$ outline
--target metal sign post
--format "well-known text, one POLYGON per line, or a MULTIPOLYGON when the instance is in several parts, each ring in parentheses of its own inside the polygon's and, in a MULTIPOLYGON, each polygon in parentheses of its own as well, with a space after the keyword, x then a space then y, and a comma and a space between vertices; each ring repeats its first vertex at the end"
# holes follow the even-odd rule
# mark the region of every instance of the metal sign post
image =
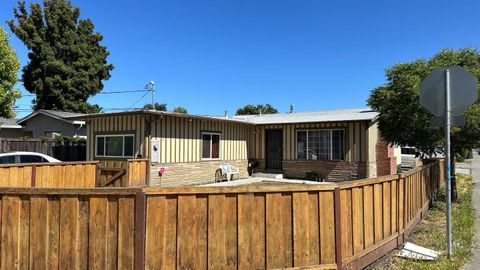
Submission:
POLYGON ((446 148, 445 152, 446 160, 446 164, 447 184, 446 182, 447 190, 446 208, 447 222, 447 229, 446 227, 447 235, 447 255, 449 259, 451 257, 452 251, 451 212, 451 182, 450 147, 450 117, 451 112, 450 99, 450 72, 448 68, 445 71, 445 126, 446 148))
POLYGON ((451 160, 453 157, 449 154, 451 153, 450 130, 451 126, 461 126, 465 124, 465 120, 462 115, 464 111, 470 107, 478 98, 477 84, 478 84, 477 78, 460 66, 452 66, 447 68, 439 68, 428 75, 422 82, 420 86, 420 104, 435 116, 432 120, 432 126, 443 126, 445 131, 446 181, 447 194, 446 203, 447 226, 446 230, 447 236, 447 254, 450 259, 452 253, 452 241, 451 184, 451 160))

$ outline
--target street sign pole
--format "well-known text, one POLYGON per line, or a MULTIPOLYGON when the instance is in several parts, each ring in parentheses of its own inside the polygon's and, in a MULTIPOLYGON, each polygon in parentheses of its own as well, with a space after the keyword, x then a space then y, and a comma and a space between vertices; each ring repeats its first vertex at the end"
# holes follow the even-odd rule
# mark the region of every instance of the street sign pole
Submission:
POLYGON ((435 116, 432 120, 432 126, 441 126, 445 128, 445 152, 446 160, 445 169, 446 177, 445 177, 447 196, 446 201, 446 214, 447 224, 446 228, 447 240, 447 253, 449 259, 452 254, 452 218, 451 207, 452 179, 451 175, 454 174, 450 165, 452 157, 451 155, 450 128, 453 126, 461 126, 465 124, 465 119, 462 115, 469 107, 475 103, 478 98, 478 79, 473 75, 463 68, 459 66, 453 66, 439 68, 430 73, 420 84, 420 104, 435 116))
POLYGON ((447 198, 446 204, 447 226, 447 255, 449 259, 452 254, 452 239, 451 216, 451 167, 450 162, 451 158, 450 153, 451 153, 450 148, 450 125, 451 115, 450 92, 450 70, 446 68, 445 73, 445 126, 446 148, 446 174, 447 198))

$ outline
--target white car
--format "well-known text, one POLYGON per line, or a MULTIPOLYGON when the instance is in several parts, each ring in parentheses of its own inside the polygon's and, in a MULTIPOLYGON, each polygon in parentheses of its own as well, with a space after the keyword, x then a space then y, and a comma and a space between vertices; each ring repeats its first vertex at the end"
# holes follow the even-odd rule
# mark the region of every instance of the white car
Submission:
POLYGON ((33 152, 11 152, 7 153, 4 153, 0 154, 0 164, 8 164, 29 163, 42 163, 61 162, 61 161, 47 155, 41 153, 33 152))

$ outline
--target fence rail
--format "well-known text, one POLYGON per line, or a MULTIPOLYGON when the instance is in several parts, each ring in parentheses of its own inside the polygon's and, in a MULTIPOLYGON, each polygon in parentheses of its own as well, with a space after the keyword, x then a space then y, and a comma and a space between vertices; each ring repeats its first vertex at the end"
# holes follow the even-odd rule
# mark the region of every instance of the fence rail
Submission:
POLYGON ((401 244, 437 192, 443 172, 441 161, 436 161, 409 173, 341 184, 329 184, 310 186, 268 186, 217 188, 122 188, 76 189, 0 188, 2 245, 0 252, 1 269, 34 268, 104 269, 108 268, 133 269, 251 269, 305 267, 315 267, 321 269, 360 269, 401 244))

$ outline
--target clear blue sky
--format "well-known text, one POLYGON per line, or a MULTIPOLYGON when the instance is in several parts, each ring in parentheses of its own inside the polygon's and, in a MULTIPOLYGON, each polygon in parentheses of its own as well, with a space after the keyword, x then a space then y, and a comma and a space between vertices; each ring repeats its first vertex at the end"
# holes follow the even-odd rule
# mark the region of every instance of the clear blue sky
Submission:
MULTIPOLYGON (((480 1, 365 1, 261 1, 257 0, 237 1, 184 1, 180 0, 162 1, 130 1, 123 0, 111 1, 73 0, 73 4, 81 7, 81 17, 91 19, 104 38, 103 43, 111 53, 109 60, 115 67, 109 80, 105 82, 104 91, 142 89, 151 79, 157 83, 157 101, 168 104, 169 108, 179 105, 186 106, 190 113, 220 115, 226 110, 233 115, 238 107, 248 104, 270 103, 281 111, 288 111, 290 104, 294 104, 296 111, 311 111, 328 109, 364 107, 370 91, 385 82, 384 69, 394 64, 432 55, 442 48, 478 47, 480 40, 480 1)), ((143 93, 95 96, 90 100, 106 108, 129 108, 143 93)), ((0 5, 0 25, 7 27, 5 21, 13 17, 12 9, 16 4, 16 0, 1 0, 0 5)), ((27 50, 19 40, 11 34, 11 43, 17 52, 22 65, 28 63, 27 50)), ((30 105, 30 98, 23 98, 16 103, 23 109, 30 105)), ((150 101, 150 95, 136 105, 142 105, 150 101)))

